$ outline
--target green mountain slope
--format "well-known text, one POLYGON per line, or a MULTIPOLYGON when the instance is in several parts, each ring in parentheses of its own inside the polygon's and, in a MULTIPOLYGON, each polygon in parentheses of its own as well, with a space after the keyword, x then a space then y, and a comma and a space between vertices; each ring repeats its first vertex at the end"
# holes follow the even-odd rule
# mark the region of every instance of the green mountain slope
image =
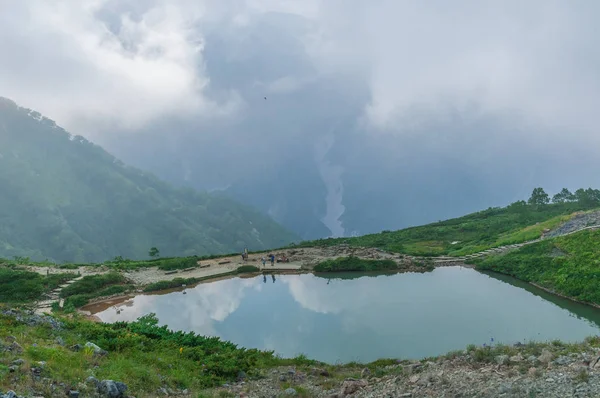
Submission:
POLYGON ((443 255, 460 256, 474 253, 495 247, 538 239, 546 230, 555 228, 572 217, 577 212, 596 208, 600 206, 600 201, 595 196, 599 194, 593 189, 594 196, 590 197, 583 191, 581 200, 575 198, 568 202, 539 205, 529 205, 522 201, 503 208, 492 208, 457 218, 421 226, 395 231, 390 231, 350 238, 324 239, 300 243, 302 247, 319 246, 330 246, 342 244, 359 247, 374 247, 393 252, 423 256, 439 256, 443 255))
POLYGON ((79 136, 72 136, 50 120, 31 110, 19 107, 11 101, 0 97, 0 257, 27 256, 36 259, 79 262, 100 261, 117 256, 132 258, 146 258, 150 247, 157 246, 163 256, 202 255, 237 251, 247 247, 252 250, 281 246, 294 240, 295 236, 259 212, 224 197, 186 189, 178 190, 151 175, 125 165, 98 146, 79 136))
POLYGON ((473 260, 478 269, 494 271, 514 276, 522 280, 533 283, 558 293, 582 301, 600 305, 600 231, 585 230, 567 236, 563 236, 526 246, 520 249, 501 256, 493 256, 479 260, 473 260))

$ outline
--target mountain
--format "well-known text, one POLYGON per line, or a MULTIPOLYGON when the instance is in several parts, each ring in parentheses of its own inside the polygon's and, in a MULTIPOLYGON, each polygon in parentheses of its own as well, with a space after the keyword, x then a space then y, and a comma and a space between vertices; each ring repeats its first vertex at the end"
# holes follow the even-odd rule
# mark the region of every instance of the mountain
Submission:
POLYGON ((176 256, 215 254, 243 250, 246 246, 251 250, 280 246, 295 240, 295 236, 266 216, 223 195, 198 192, 189 188, 177 189, 149 174, 126 165, 98 146, 79 136, 73 136, 39 113, 19 106, 7 99, 0 98, 0 257, 27 256, 36 259, 76 262, 98 262, 117 256, 132 258, 146 257, 150 247, 158 247, 163 256, 176 256))

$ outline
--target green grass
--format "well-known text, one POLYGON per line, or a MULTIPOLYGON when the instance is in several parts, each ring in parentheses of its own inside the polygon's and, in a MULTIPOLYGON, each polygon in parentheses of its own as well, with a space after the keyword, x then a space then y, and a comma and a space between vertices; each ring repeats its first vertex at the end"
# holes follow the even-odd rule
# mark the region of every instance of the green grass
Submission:
POLYGON ((380 271, 395 270, 399 268, 397 263, 392 260, 375 260, 363 259, 351 256, 349 257, 342 257, 331 260, 327 260, 318 264, 313 268, 317 272, 351 272, 358 271, 363 272, 380 271))
POLYGON ((31 272, 10 268, 0 268, 0 302, 9 303, 22 303, 41 299, 44 293, 48 293, 67 281, 74 278, 76 275, 71 273, 53 274, 45 276, 35 272, 31 272))
POLYGON ((513 252, 503 255, 489 257, 485 259, 473 261, 477 268, 483 270, 489 270, 511 275, 525 281, 534 283, 563 295, 582 301, 596 304, 600 304, 600 231, 582 231, 574 234, 547 240, 526 246, 513 252))
POLYGON ((518 203, 502 208, 494 208, 453 219, 397 231, 385 231, 381 233, 349 238, 325 239, 303 242, 294 247, 330 246, 345 244, 355 247, 376 247, 387 251, 419 256, 438 256, 443 255, 460 256, 508 244, 519 243, 538 238, 546 228, 551 229, 570 218, 575 212, 593 209, 598 205, 572 202, 544 205, 546 206, 534 206, 518 203))
POLYGON ((65 299, 64 308, 73 309, 83 306, 88 303, 91 299, 125 293, 130 287, 125 285, 126 281, 125 277, 118 273, 114 272, 106 274, 86 276, 61 290, 60 296, 65 299))

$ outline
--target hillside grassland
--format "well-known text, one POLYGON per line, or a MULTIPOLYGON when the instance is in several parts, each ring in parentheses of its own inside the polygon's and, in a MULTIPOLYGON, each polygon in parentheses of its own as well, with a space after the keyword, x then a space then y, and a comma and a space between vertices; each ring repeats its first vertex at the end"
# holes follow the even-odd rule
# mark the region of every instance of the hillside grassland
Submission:
POLYGON ((541 206, 533 206, 518 202, 503 208, 494 208, 453 219, 397 231, 385 231, 381 233, 349 238, 324 239, 299 243, 301 247, 322 246, 332 246, 345 244, 356 247, 375 247, 386 251, 418 256, 461 256, 504 245, 520 243, 539 238, 546 229, 552 229, 571 218, 577 212, 590 210, 598 207, 598 203, 584 203, 574 202, 549 204, 541 206))
POLYGON ((494 271, 513 276, 524 281, 530 282, 560 294, 585 302, 600 305, 600 231, 583 231, 570 235, 546 240, 522 247, 518 250, 505 254, 472 261, 478 269, 494 271))

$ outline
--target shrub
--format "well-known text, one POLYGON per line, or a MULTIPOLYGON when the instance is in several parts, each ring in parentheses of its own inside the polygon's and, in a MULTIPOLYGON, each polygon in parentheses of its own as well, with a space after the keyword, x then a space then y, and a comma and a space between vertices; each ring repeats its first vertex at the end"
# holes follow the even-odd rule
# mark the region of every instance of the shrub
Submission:
POLYGON ((341 257, 336 259, 323 261, 314 267, 315 272, 332 272, 355 271, 361 271, 363 272, 374 271, 396 270, 398 266, 396 262, 392 260, 375 260, 361 259, 357 257, 352 256, 348 257, 341 257))

